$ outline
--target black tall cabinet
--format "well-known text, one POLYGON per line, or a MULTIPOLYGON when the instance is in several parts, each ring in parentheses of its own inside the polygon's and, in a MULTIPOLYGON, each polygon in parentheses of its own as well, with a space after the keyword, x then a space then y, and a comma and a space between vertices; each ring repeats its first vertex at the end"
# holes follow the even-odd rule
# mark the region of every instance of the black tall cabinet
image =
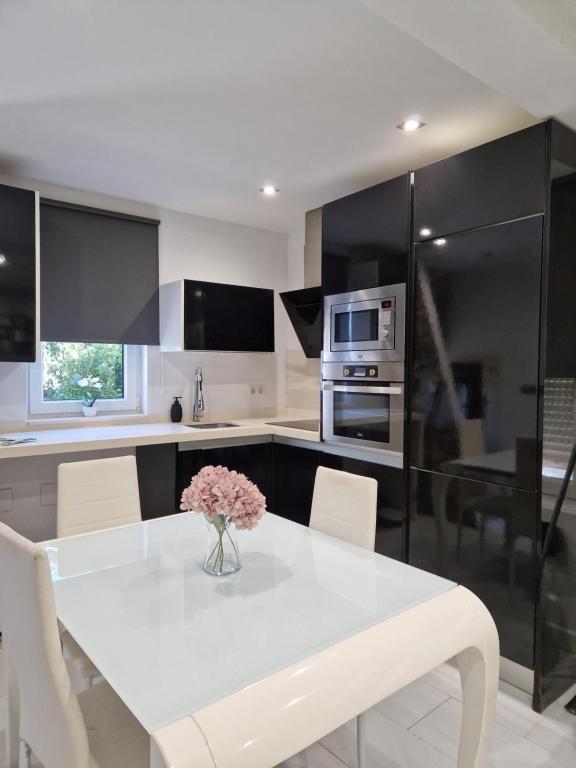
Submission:
POLYGON ((571 248, 568 220, 576 220, 576 201, 571 173, 576 167, 576 136, 551 120, 414 172, 413 194, 412 329, 410 362, 409 449, 409 562, 464 584, 482 598, 497 622, 503 656, 535 671, 535 707, 540 708, 576 677, 576 643, 567 651, 568 623, 576 633, 576 609, 565 593, 569 576, 576 579, 576 564, 567 556, 559 569, 554 553, 542 561, 542 539, 547 527, 541 508, 543 454, 544 386, 548 376, 574 376, 574 347, 561 340, 576 332, 576 252, 571 248), (563 592, 564 610, 552 611, 563 592), (552 567, 555 579, 547 578, 552 567))
POLYGON ((36 227, 36 195, 32 191, 0 185, 0 361, 11 362, 34 362, 36 357, 37 326, 36 227))

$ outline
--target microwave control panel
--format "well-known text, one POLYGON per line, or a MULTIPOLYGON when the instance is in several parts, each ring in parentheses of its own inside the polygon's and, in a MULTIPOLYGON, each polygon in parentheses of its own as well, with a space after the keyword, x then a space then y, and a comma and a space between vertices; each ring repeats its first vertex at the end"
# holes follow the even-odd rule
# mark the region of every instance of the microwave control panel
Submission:
POLYGON ((346 378, 352 377, 361 378, 374 378, 378 377, 378 366, 369 366, 347 365, 343 367, 343 377, 346 378))

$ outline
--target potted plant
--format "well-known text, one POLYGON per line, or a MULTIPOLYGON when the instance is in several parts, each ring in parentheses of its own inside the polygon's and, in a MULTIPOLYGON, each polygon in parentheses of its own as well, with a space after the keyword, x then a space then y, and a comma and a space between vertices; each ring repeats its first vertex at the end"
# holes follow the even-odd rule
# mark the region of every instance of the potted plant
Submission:
POLYGON ((208 524, 208 543, 206 555, 203 565, 205 571, 212 575, 220 576, 232 573, 240 569, 241 565, 236 537, 236 529, 252 529, 257 525, 266 510, 266 499, 255 484, 242 474, 222 466, 206 466, 192 479, 190 485, 182 492, 181 507, 183 511, 199 512, 203 513, 208 524))
POLYGON ((102 388, 102 384, 98 377, 89 376, 78 380, 77 385, 84 390, 82 394, 83 411, 85 417, 96 416, 99 407, 95 404, 100 394, 102 388))

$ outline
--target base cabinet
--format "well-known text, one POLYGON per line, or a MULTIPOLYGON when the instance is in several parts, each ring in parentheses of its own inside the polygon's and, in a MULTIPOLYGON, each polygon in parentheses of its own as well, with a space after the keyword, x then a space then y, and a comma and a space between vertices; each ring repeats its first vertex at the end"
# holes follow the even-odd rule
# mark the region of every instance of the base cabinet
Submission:
POLYGON ((274 443, 274 480, 273 513, 305 525, 309 524, 316 470, 321 466, 373 478, 378 481, 378 507, 376 541, 376 551, 396 559, 404 559, 404 507, 403 474, 401 470, 369 462, 279 443, 274 443))
POLYGON ((178 499, 176 495, 176 467, 177 445, 173 443, 156 445, 140 446, 136 447, 136 455, 141 512, 143 521, 172 514, 178 511, 178 499))
POLYGON ((191 478, 205 466, 212 465, 216 466, 220 465, 244 474, 257 485, 261 492, 266 496, 268 506, 270 509, 273 492, 272 443, 255 444, 208 448, 200 448, 178 452, 177 487, 178 498, 180 498, 182 491, 190 482, 191 478))

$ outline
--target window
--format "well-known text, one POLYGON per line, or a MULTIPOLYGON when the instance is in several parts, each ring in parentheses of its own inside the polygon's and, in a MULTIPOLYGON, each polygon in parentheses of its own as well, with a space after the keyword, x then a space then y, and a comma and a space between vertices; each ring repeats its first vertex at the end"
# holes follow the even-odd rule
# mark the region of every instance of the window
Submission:
POLYGON ((117 344, 57 342, 42 342, 40 360, 30 366, 29 411, 31 415, 74 415, 80 413, 83 405, 88 405, 95 399, 100 413, 120 411, 135 412, 140 411, 140 401, 142 370, 140 347, 117 344))

